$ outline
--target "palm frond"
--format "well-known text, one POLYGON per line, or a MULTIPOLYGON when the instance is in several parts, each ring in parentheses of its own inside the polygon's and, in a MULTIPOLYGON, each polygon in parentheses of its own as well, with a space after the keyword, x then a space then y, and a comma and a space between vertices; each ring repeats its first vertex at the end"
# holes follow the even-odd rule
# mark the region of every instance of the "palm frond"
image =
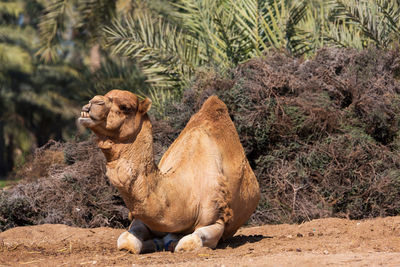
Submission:
POLYGON ((41 47, 37 53, 45 62, 56 61, 59 55, 57 49, 61 49, 58 36, 60 34, 60 30, 63 30, 64 26, 64 19, 66 15, 67 10, 70 6, 72 0, 52 0, 54 1, 49 1, 47 6, 46 6, 44 15, 41 18, 39 25, 39 32, 41 40, 41 47))
POLYGON ((33 71, 32 58, 30 52, 25 50, 18 46, 12 45, 5 43, 0 43, 0 72, 12 71, 16 71, 26 73, 30 73, 33 71))
POLYGON ((254 51, 248 55, 251 57, 256 55, 260 56, 265 50, 273 47, 279 49, 284 48, 293 54, 299 54, 307 48, 301 45, 301 39, 295 37, 300 30, 297 26, 305 17, 307 10, 307 1, 294 2, 291 4, 285 1, 273 0, 265 1, 249 0, 235 1, 231 0, 231 4, 234 8, 235 18, 235 24, 243 39, 247 39, 254 51))
POLYGON ((77 9, 79 13, 75 27, 84 29, 84 31, 88 33, 88 38, 89 42, 96 41, 97 38, 101 36, 102 32, 102 26, 110 24, 115 15, 116 7, 116 1, 102 0, 82 0, 77 2, 77 9))
POLYGON ((130 15, 121 21, 115 20, 112 25, 104 29, 107 36, 107 41, 112 50, 112 52, 123 57, 128 57, 135 61, 141 68, 148 78, 147 81, 160 87, 170 87, 190 76, 193 70, 194 66, 198 65, 201 60, 198 51, 198 41, 190 36, 185 34, 178 28, 167 23, 161 18, 153 19, 145 13, 134 18, 130 15))
POLYGON ((400 1, 378 0, 374 1, 378 7, 380 12, 384 17, 386 21, 387 25, 390 29, 391 33, 393 33, 395 38, 399 39, 400 37, 400 1))
POLYGON ((286 24, 286 34, 285 38, 287 39, 287 44, 286 49, 292 54, 297 56, 303 54, 307 53, 311 49, 304 40, 304 35, 304 31, 298 27, 299 23, 306 18, 306 16, 308 9, 308 4, 305 0, 294 4, 289 10, 289 15, 286 24))
POLYGON ((40 20, 39 26, 39 30, 41 41, 41 47, 37 53, 45 62, 56 61, 61 53, 63 49, 61 42, 72 39, 74 37, 79 38, 81 47, 93 46, 93 43, 99 43, 99 38, 103 34, 102 27, 109 24, 115 16, 116 2, 107 0, 84 0, 80 1, 68 0, 53 0, 46 2, 45 11, 40 20))
POLYGON ((131 91, 137 94, 140 93, 146 93, 148 88, 144 82, 145 78, 143 74, 138 70, 137 66, 129 61, 116 58, 105 57, 101 63, 101 67, 93 74, 88 68, 82 75, 83 82, 87 82, 87 89, 79 92, 78 99, 89 99, 94 95, 103 95, 113 88, 118 89, 131 91))
POLYGON ((337 9, 337 13, 336 17, 353 23, 361 29, 366 38, 372 40, 377 47, 383 48, 388 46, 392 39, 392 33, 397 33, 393 30, 398 21, 398 10, 394 10, 397 4, 390 0, 380 1, 382 0, 354 0, 346 1, 336 0, 337 9))
POLYGON ((31 50, 35 49, 37 45, 37 41, 35 29, 29 26, 22 28, 18 26, 14 25, 5 25, 0 27, 0 42, 19 46, 26 50, 31 50))
POLYGON ((337 20, 336 22, 330 23, 325 31, 322 36, 323 36, 327 43, 329 43, 339 47, 350 47, 355 48, 360 50, 364 48, 369 46, 368 40, 362 37, 362 32, 356 25, 347 23, 345 21, 337 20))
POLYGON ((39 94, 31 90, 28 90, 23 93, 18 95, 16 99, 21 102, 27 102, 51 113, 59 115, 62 119, 71 119, 76 118, 79 113, 79 110, 74 102, 62 95, 52 90, 50 90, 45 93, 39 94))
POLYGON ((175 98, 176 100, 176 96, 173 91, 169 90, 158 90, 158 88, 152 87, 151 86, 147 93, 145 94, 139 94, 140 97, 145 98, 145 96, 149 96, 152 101, 152 107, 151 112, 158 117, 163 118, 165 119, 166 109, 175 98))
POLYGON ((6 14, 10 16, 18 17, 20 14, 24 12, 25 8, 25 3, 24 3, 20 1, 0 1, 0 14, 6 14))

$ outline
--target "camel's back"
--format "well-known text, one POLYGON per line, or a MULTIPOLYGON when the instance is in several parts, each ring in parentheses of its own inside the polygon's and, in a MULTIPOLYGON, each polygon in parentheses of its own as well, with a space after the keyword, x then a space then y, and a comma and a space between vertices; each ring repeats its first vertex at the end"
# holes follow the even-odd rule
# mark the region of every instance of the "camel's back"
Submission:
POLYGON ((254 211, 259 201, 259 188, 257 180, 247 160, 237 132, 233 123, 229 116, 228 110, 225 104, 216 96, 211 96, 205 102, 199 112, 193 115, 185 128, 164 155, 160 162, 159 166, 161 171, 167 171, 180 162, 195 164, 206 169, 210 162, 217 162, 219 172, 223 177, 216 183, 223 184, 229 190, 229 194, 221 201, 226 201, 228 206, 232 211, 232 215, 231 219, 227 221, 224 236, 225 238, 234 234, 239 227, 245 223, 254 211), (197 160, 205 162, 193 162, 193 158, 190 153, 207 155, 197 160), (204 151, 200 151, 195 148, 191 149, 190 146, 199 147, 204 151), (202 137, 202 141, 196 140, 202 137))

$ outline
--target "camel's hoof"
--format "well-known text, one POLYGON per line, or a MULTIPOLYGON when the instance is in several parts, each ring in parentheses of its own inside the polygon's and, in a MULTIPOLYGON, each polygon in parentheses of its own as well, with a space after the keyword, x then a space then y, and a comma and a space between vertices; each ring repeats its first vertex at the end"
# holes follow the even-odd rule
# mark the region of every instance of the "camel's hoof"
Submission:
POLYGON ((196 234, 189 234, 191 235, 184 236, 178 243, 175 248, 175 252, 193 251, 203 247, 203 244, 201 238, 196 234))
POLYGON ((143 244, 141 240, 140 240, 132 234, 126 231, 127 232, 123 232, 119 237, 117 241, 117 246, 119 250, 126 250, 134 254, 139 254, 143 246, 143 244))

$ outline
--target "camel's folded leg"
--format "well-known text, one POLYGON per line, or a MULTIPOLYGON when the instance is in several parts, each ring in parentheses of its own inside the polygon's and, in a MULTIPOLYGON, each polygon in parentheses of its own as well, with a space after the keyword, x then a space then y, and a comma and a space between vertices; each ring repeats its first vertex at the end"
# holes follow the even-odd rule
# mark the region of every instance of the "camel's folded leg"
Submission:
POLYGON ((127 250, 134 254, 155 252, 160 245, 162 249, 162 240, 154 239, 153 241, 151 232, 145 224, 139 220, 134 219, 131 224, 128 231, 123 232, 118 238, 117 245, 119 250, 127 250))
POLYGON ((222 220, 218 220, 216 223, 208 226, 198 228, 191 234, 184 236, 178 243, 175 248, 175 252, 186 251, 190 251, 195 250, 204 246, 211 248, 215 248, 222 235, 224 231, 224 223, 222 220))

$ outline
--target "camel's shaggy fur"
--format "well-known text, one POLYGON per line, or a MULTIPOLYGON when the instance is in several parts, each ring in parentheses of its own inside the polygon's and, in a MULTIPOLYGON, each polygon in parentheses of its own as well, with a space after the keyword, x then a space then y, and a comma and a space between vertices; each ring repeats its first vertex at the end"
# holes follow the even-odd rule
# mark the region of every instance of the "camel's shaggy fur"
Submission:
POLYGON ((169 250, 171 243, 176 241, 175 251, 183 251, 195 249, 202 246, 215 247, 220 239, 230 237, 246 222, 257 206, 260 194, 257 180, 246 158, 237 133, 224 103, 215 96, 210 97, 203 105, 200 111, 192 117, 185 128, 161 159, 159 166, 154 163, 152 127, 147 114, 152 102, 148 99, 139 101, 137 96, 127 91, 113 90, 103 96, 96 96, 83 108, 79 122, 84 126, 91 129, 98 137, 98 145, 102 150, 107 160, 107 175, 114 186, 118 188, 131 214, 134 218, 129 230, 121 235, 118 241, 118 247, 136 253, 140 253, 161 250, 163 245, 169 250))

